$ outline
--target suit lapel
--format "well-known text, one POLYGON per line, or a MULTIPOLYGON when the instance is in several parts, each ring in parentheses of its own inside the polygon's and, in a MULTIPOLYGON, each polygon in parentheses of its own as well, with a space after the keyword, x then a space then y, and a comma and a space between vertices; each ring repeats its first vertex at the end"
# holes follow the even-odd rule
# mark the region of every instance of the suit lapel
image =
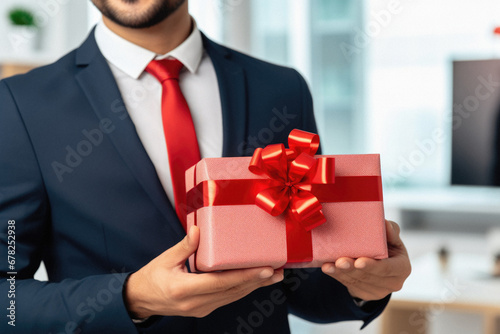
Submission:
POLYGON ((247 119, 247 108, 245 75, 243 69, 237 64, 230 59, 231 55, 227 49, 211 41, 202 34, 204 48, 211 59, 216 73, 219 87, 221 102, 223 121, 223 156, 241 156, 243 152, 245 140, 247 137, 246 129, 247 119))
POLYGON ((173 222, 168 224, 178 236, 182 237, 184 232, 157 176, 156 171, 136 132, 135 127, 127 112, 113 75, 105 59, 99 51, 92 32, 83 45, 77 50, 76 59, 76 65, 82 69, 77 73, 76 78, 93 109, 99 119, 110 119, 115 128, 108 136, 123 160, 159 210, 168 222, 173 222))
MULTIPOLYGON (((115 128, 108 136, 128 167, 167 221, 176 223, 168 224, 179 237, 185 233, 169 201, 159 180, 155 169, 136 132, 134 124, 129 117, 113 75, 105 59, 99 51, 92 31, 89 37, 76 53, 76 66, 82 69, 75 76, 90 104, 99 119, 110 119, 115 128)), ((212 61, 218 80, 223 118, 223 156, 239 156, 243 154, 244 143, 247 136, 246 130, 247 114, 246 86, 243 68, 230 60, 231 54, 227 49, 218 45, 202 35, 205 49, 212 61)))

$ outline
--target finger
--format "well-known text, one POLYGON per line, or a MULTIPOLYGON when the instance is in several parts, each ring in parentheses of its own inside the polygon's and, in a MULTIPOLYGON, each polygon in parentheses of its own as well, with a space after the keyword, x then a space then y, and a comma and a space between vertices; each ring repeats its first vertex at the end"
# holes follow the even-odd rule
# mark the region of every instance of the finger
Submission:
POLYGON ((332 277, 338 280, 342 279, 343 280, 352 280, 361 281, 370 279, 370 277, 375 277, 375 279, 380 280, 380 277, 373 275, 370 273, 354 268, 348 269, 349 270, 344 269, 340 269, 336 268, 334 264, 326 264, 322 266, 322 270, 327 274, 332 277))
POLYGON ((349 271, 354 269, 354 259, 343 257, 345 258, 341 258, 337 259, 334 263, 324 263, 321 268, 324 273, 330 275, 337 271, 338 270, 349 271))
POLYGON ((400 228, 398 224, 392 221, 388 220, 386 220, 386 229, 387 241, 388 245, 390 245, 398 247, 404 247, 402 240, 400 238, 400 228))
POLYGON ((192 226, 189 230, 187 235, 178 243, 161 254, 160 257, 164 265, 171 267, 181 265, 183 266, 188 258, 197 250, 199 242, 200 234, 198 226, 192 226))
POLYGON ((341 270, 346 272, 350 271, 354 269, 354 259, 345 257, 344 257, 337 259, 334 264, 336 270, 341 270))
POLYGON ((189 305, 191 305, 189 314, 188 315, 198 317, 203 317, 209 314, 214 310, 218 308, 236 301, 244 297, 259 288, 266 285, 275 283, 273 277, 274 277, 284 273, 278 270, 272 278, 266 281, 262 284, 245 285, 234 287, 224 292, 225 293, 217 292, 206 294, 196 295, 190 298, 189 305))
POLYGON ((379 277, 384 277, 397 276, 399 267, 394 263, 394 259, 377 260, 370 258, 363 257, 357 259, 354 263, 354 267, 360 271, 364 273, 379 277))
POLYGON ((284 276, 283 268, 278 270, 276 270, 272 277, 268 279, 263 281, 259 281, 247 282, 233 287, 229 289, 224 292, 226 294, 241 294, 241 291, 249 291, 246 294, 257 289, 261 287, 268 286, 279 282, 283 280, 284 276))
POLYGON ((383 298, 389 294, 393 292, 401 290, 401 286, 396 278, 391 278, 393 279, 387 280, 383 285, 376 281, 372 282, 360 281, 355 281, 353 284, 350 280, 340 279, 342 283, 347 287, 349 292, 352 296, 366 300, 375 300, 383 298))
POLYGON ((284 277, 284 269, 282 268, 280 269, 275 270, 273 276, 267 280, 263 282, 262 282, 261 286, 267 286, 283 281, 284 277))
POLYGON ((393 272, 392 267, 381 261, 368 258, 359 258, 354 261, 354 265, 349 269, 340 269, 335 267, 335 264, 331 263, 324 263, 321 270, 326 274, 336 279, 351 280, 366 282, 374 286, 384 287, 389 280, 392 280, 396 282, 400 281, 403 274, 401 269, 396 272, 393 272))
POLYGON ((278 271, 275 276, 275 270, 270 267, 260 267, 258 268, 231 270, 215 273, 193 274, 189 275, 189 280, 185 283, 190 285, 190 291, 194 294, 205 294, 216 293, 229 290, 236 287, 249 286, 253 285, 258 286, 269 283, 271 284, 283 279, 283 274, 278 271))
POLYGON ((328 275, 331 275, 335 273, 335 264, 333 263, 324 263, 321 268, 322 272, 328 275))
POLYGON ((349 289, 351 289, 359 287, 363 282, 359 280, 357 276, 350 274, 352 273, 347 273, 337 270, 336 271, 329 275, 334 278, 345 286, 349 289))
POLYGON ((357 259, 354 263, 354 267, 361 272, 376 276, 380 278, 393 277, 399 277, 403 275, 407 271, 408 264, 407 257, 401 255, 399 256, 394 256, 394 257, 381 260, 377 260, 369 258, 361 258, 357 259))
POLYGON ((379 276, 368 273, 362 270, 354 270, 349 272, 338 272, 333 275, 334 278, 349 282, 359 284, 366 284, 370 286, 374 289, 379 288, 385 288, 390 289, 393 291, 399 290, 401 285, 404 281, 401 275, 395 276, 379 276))
POLYGON ((284 270, 282 269, 275 269, 274 272, 272 276, 267 279, 260 280, 253 280, 245 281, 240 284, 240 283, 234 285, 226 291, 229 291, 241 289, 245 289, 249 286, 252 290, 253 289, 260 287, 267 286, 277 283, 283 280, 284 278, 284 270))
POLYGON ((354 270, 347 272, 343 272, 338 270, 332 274, 327 274, 344 285, 352 296, 367 300, 374 300, 382 298, 393 291, 399 290, 401 286, 399 277, 394 277, 381 279, 380 277, 369 275, 358 270, 354 270))
POLYGON ((361 258, 355 261, 356 270, 346 274, 374 287, 389 289, 391 291, 399 291, 403 286, 404 282, 411 272, 411 266, 405 257, 401 256, 397 258, 382 260, 375 260, 368 258, 361 258))

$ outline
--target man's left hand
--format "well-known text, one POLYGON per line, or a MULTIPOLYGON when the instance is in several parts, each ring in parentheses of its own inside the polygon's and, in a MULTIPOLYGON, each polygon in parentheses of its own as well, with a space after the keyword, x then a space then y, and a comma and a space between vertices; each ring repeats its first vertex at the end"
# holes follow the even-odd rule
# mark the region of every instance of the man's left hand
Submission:
POLYGON ((411 267, 407 251, 399 235, 400 229, 396 223, 386 220, 388 251, 389 256, 387 259, 377 260, 364 257, 356 259, 348 258, 340 258, 334 263, 324 263, 321 270, 326 274, 334 278, 346 286, 352 297, 359 298, 366 301, 382 299, 391 293, 401 289, 406 278, 410 275, 411 267))

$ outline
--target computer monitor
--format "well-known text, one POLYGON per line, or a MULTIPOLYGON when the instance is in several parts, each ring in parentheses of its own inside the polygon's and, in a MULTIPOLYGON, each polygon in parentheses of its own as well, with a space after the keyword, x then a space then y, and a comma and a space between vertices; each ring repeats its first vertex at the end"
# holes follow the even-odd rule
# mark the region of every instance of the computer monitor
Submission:
POLYGON ((500 153, 500 122, 499 118, 500 108, 500 59, 489 59, 487 60, 479 60, 453 61, 452 76, 452 97, 453 101, 452 120, 452 143, 451 184, 456 185, 489 186, 500 186, 500 163, 498 162, 500 153))

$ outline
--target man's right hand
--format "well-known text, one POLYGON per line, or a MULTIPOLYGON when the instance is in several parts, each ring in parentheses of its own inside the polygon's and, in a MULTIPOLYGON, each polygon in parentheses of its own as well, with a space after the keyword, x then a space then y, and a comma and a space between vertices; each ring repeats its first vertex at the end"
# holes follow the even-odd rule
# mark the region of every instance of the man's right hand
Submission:
POLYGON ((149 317, 153 315, 203 317, 220 307, 240 299, 258 288, 276 283, 283 279, 283 269, 275 270, 270 267, 232 270, 214 273, 194 274, 189 272, 185 265, 186 261, 198 248, 200 233, 198 227, 193 226, 183 240, 160 255, 136 272, 130 275, 125 288, 125 300, 128 309, 132 316, 139 319, 149 317))

